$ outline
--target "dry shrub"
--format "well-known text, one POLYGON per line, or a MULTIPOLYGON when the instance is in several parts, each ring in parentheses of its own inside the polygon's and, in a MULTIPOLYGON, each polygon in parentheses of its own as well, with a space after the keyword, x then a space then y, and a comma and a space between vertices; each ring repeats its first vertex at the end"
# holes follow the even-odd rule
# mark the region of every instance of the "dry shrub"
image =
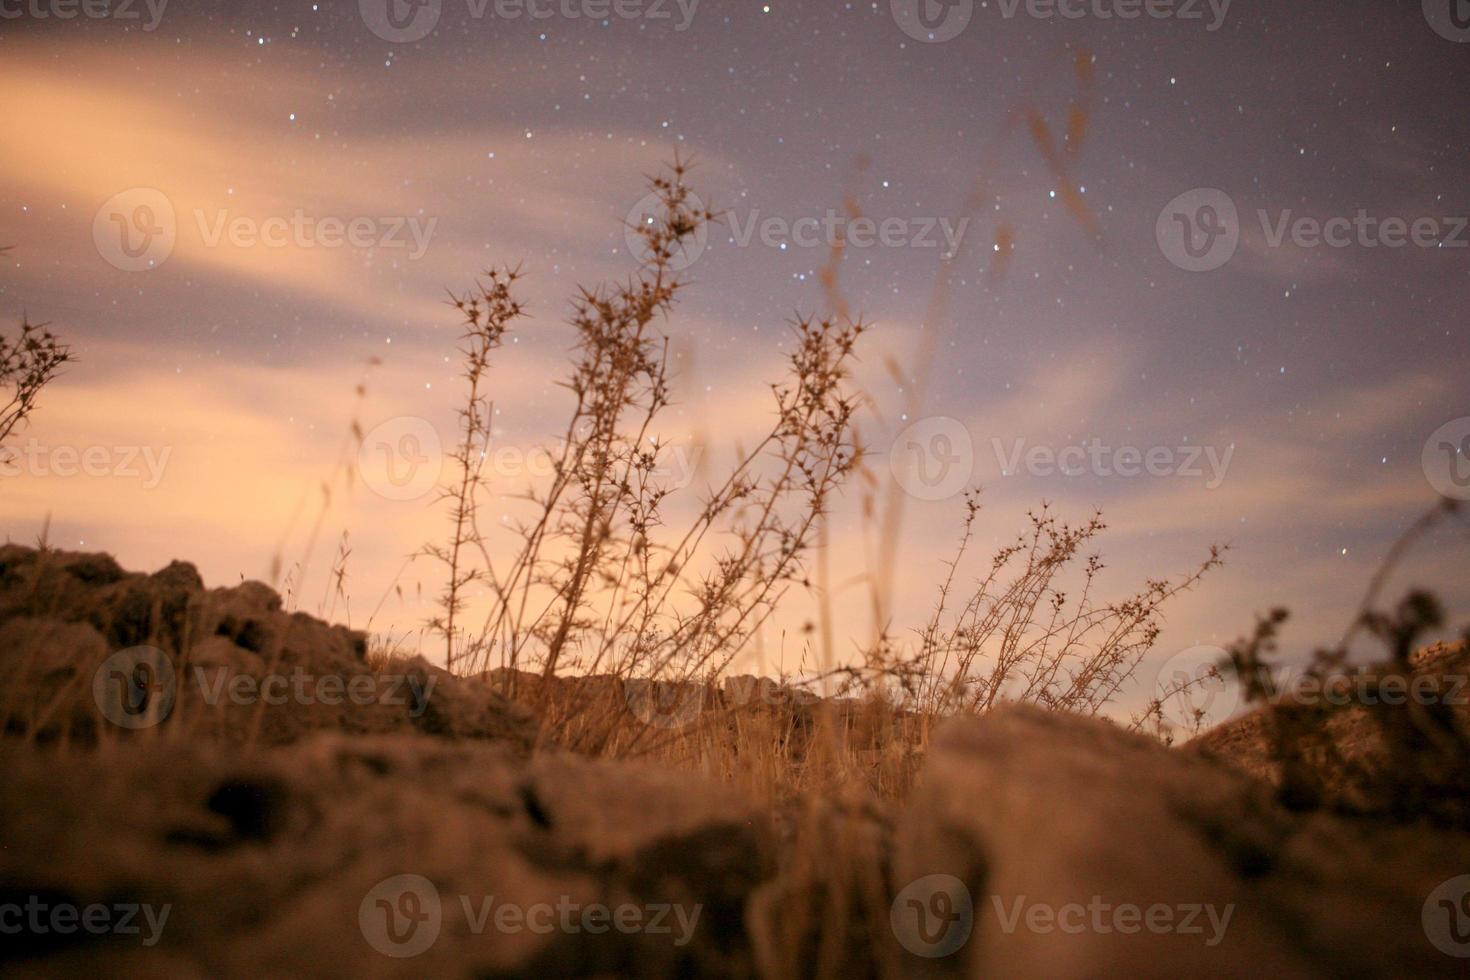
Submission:
POLYGON ((967 493, 964 530, 932 616, 919 632, 917 654, 895 663, 890 672, 901 681, 905 701, 927 715, 983 712, 1007 700, 1091 715, 1101 712, 1129 680, 1159 635, 1163 605, 1221 563, 1221 548, 1212 548, 1208 558, 1183 578, 1149 580, 1141 591, 1118 602, 1097 602, 1095 580, 1104 567, 1100 557, 1082 550, 1107 527, 1098 513, 1077 527, 1062 522, 1045 506, 1028 514, 1030 528, 993 556, 986 571, 967 592, 957 592, 956 578, 970 544, 980 507, 977 493, 967 493), (1067 575, 1075 569, 1077 577, 1073 593, 1066 588, 1067 575))
POLYGON ((483 372, 522 306, 512 297, 515 271, 494 272, 454 304, 465 315, 464 361, 467 393, 449 498, 451 531, 447 541, 426 551, 449 569, 433 630, 444 638, 450 667, 466 672, 502 667, 507 685, 549 710, 548 738, 586 750, 630 752, 642 738, 642 725, 629 734, 618 730, 631 716, 616 696, 577 704, 577 711, 557 711, 550 682, 563 673, 693 684, 717 678, 794 584, 802 583, 816 523, 857 458, 850 431, 852 405, 844 384, 861 325, 799 319, 787 380, 773 387, 776 421, 704 500, 691 523, 677 531, 664 525, 664 502, 671 491, 658 474, 657 422, 669 403, 668 342, 660 324, 681 287, 674 259, 714 213, 696 206, 679 162, 652 184, 663 210, 637 227, 648 257, 630 281, 581 293, 571 318, 578 337, 565 387, 574 399, 547 485, 528 490, 529 515, 514 527, 518 543, 509 555, 496 555, 479 518, 479 503, 490 490, 481 474, 489 438, 489 406, 482 393, 483 372), (487 608, 477 625, 465 625, 471 594, 487 608), (525 674, 537 675, 548 683, 526 686, 525 674))
POLYGON ((68 346, 60 342, 44 324, 33 324, 23 318, 18 336, 10 337, 0 334, 0 397, 7 399, 0 406, 0 447, 17 427, 23 425, 33 412, 41 390, 53 380, 64 364, 74 360, 68 346))
POLYGON ((979 507, 968 497, 964 537, 931 621, 917 632, 917 651, 881 634, 855 668, 830 665, 830 610, 824 605, 824 670, 804 682, 847 694, 824 707, 813 697, 732 698, 722 685, 729 666, 793 587, 805 588, 832 499, 860 464, 849 370, 863 326, 839 303, 828 319, 798 318, 786 378, 773 386, 773 424, 681 525, 668 518, 670 488, 660 476, 659 424, 671 397, 665 319, 683 286, 678 270, 681 249, 715 217, 690 190, 679 161, 651 183, 660 210, 636 226, 646 257, 630 280, 579 293, 570 320, 577 338, 563 385, 572 399, 546 482, 526 488, 509 549, 492 542, 482 507, 495 491, 483 468, 492 446, 488 374, 508 333, 525 311, 515 294, 520 270, 495 269, 451 303, 464 316, 461 355, 465 388, 449 483, 440 498, 450 520, 446 539, 420 552, 443 567, 444 584, 429 632, 442 642, 448 667, 460 673, 490 672, 504 691, 538 708, 546 741, 598 755, 648 755, 741 782, 770 799, 852 783, 883 795, 901 795, 911 782, 932 718, 987 710, 1005 698, 1095 714, 1112 700, 1157 636, 1161 606, 1219 562, 1218 551, 1181 581, 1156 580, 1123 602, 1097 603, 1092 588, 1102 562, 1086 557, 1077 598, 1070 600, 1060 584, 1103 524, 1098 518, 1071 528, 1043 509, 1020 542, 996 556, 986 577, 960 602, 956 576, 979 507), (695 700, 691 719, 647 699, 695 700))

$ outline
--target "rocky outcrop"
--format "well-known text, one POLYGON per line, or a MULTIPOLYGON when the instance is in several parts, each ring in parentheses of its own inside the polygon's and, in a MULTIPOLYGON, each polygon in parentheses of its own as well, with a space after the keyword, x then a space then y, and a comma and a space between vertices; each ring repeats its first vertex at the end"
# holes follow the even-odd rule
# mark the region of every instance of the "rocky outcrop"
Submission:
POLYGON ((320 734, 280 747, 246 751, 161 737, 57 761, 11 742, 1 750, 0 905, 143 906, 169 915, 152 944, 144 915, 138 935, 29 932, 3 946, 14 971, 195 976, 281 974, 396 976, 751 975, 760 967, 810 972, 823 961, 851 976, 1457 976, 1449 909, 1431 899, 1470 867, 1470 839, 1462 834, 1290 813, 1275 806, 1265 784, 1096 721, 1014 707, 946 728, 931 746, 919 788, 903 806, 846 809, 822 802, 778 818, 722 786, 683 773, 545 752, 527 758, 502 746, 424 737, 320 734))
POLYGON ((528 748, 536 735, 535 718, 481 680, 457 678, 419 658, 368 665, 364 635, 283 609, 280 596, 258 581, 207 591, 193 566, 177 562, 152 575, 124 572, 111 557, 7 546, 0 549, 0 659, 8 672, 0 713, 6 731, 42 742, 93 741, 133 729, 167 725, 176 734, 241 743, 282 744, 316 731, 375 733, 410 731, 453 737, 494 739, 528 748))
POLYGON ((1324 683, 1298 683, 1281 692, 1270 704, 1202 733, 1181 748, 1184 752, 1205 757, 1268 783, 1287 799, 1308 794, 1311 804, 1343 811, 1406 820, 1428 818, 1470 830, 1470 762, 1463 749, 1470 744, 1470 648, 1463 642, 1425 647, 1409 657, 1407 670, 1389 672, 1383 665, 1341 673, 1324 683))
POLYGON ((1167 749, 1101 721, 1016 707, 947 727, 931 745, 919 787, 900 816, 895 848, 896 887, 912 889, 910 906, 894 909, 895 921, 921 950, 941 950, 947 938, 956 951, 929 964, 928 973, 982 977, 1088 976, 1331 976, 1450 975, 1461 965, 1430 942, 1423 921, 1427 899, 1439 884, 1470 869, 1470 838, 1410 827, 1358 824, 1323 814, 1299 816, 1276 807, 1268 787, 1205 759, 1167 749))
POLYGON ((260 976, 741 975, 752 970, 742 925, 744 899, 772 869, 772 836, 764 815, 732 793, 674 773, 550 754, 526 760, 500 746, 405 736, 316 735, 288 747, 242 754, 205 744, 155 740, 148 750, 71 758, 65 768, 12 744, 0 750, 0 839, 0 907, 37 897, 45 907, 139 907, 164 920, 156 932, 139 912, 135 934, 29 929, 0 943, 10 970, 48 975, 260 976))

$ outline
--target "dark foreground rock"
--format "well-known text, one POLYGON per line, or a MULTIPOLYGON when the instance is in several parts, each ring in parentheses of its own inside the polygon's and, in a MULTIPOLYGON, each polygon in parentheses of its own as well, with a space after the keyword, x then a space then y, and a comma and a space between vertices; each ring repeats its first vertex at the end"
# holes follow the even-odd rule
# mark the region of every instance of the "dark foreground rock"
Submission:
POLYGON ((284 749, 249 754, 168 742, 60 761, 7 745, 0 756, 6 775, 0 795, 0 908, 38 897, 46 907, 141 906, 167 916, 155 934, 141 913, 136 936, 30 928, 6 937, 0 951, 8 970, 38 975, 183 976, 401 976, 740 975, 752 969, 742 924, 744 898, 773 868, 772 834, 762 815, 729 792, 653 769, 546 754, 527 761, 494 746, 407 737, 319 736, 284 749), (606 909, 606 918, 583 921, 584 910, 606 909), (514 921, 499 918, 503 906, 518 911, 514 921))
MULTIPOLYGON (((1470 838, 1420 827, 1346 821, 1332 816, 1287 814, 1274 803, 1269 786, 1198 757, 1162 749, 1153 741, 1092 720, 1028 709, 1011 709, 946 729, 931 747, 921 783, 899 820, 895 862, 898 881, 919 881, 934 874, 958 877, 973 900, 973 932, 945 965, 932 971, 982 977, 1092 976, 1169 977, 1454 975, 1465 965, 1433 945, 1422 921, 1430 894, 1445 880, 1470 872, 1470 838)), ((933 888, 919 894, 932 925, 937 930, 933 888)), ((1433 907, 1434 925, 1447 925, 1444 911, 1433 907)))
POLYGON ((829 813, 820 835, 804 836, 729 790, 682 773, 543 752, 527 758, 498 746, 414 736, 317 735, 288 746, 247 751, 156 737, 63 757, 10 742, 0 752, 0 906, 142 907, 169 912, 154 936, 140 914, 137 935, 25 928, 2 945, 6 968, 20 975, 317 976, 744 976, 778 963, 811 975, 825 958, 848 976, 1459 976, 1454 911, 1431 900, 1442 884, 1470 871, 1470 840, 1458 833, 1287 813, 1274 805, 1267 787, 1209 761, 1170 751, 1101 722, 1011 708, 945 730, 931 748, 919 791, 902 807, 886 813, 829 813))

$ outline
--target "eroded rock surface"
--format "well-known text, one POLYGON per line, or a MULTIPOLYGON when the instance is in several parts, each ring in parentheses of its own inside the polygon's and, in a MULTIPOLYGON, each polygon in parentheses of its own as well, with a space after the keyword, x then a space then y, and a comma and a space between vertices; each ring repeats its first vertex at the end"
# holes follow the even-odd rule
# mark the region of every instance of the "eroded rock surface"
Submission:
POLYGON ((120 700, 118 687, 96 691, 97 676, 109 659, 130 650, 167 661, 168 678, 148 674, 157 719, 197 737, 260 744, 283 744, 317 730, 370 733, 413 731, 453 737, 484 738, 530 746, 536 735, 535 718, 480 679, 454 677, 420 658, 369 667, 364 634, 283 609, 280 595, 257 581, 207 591, 193 565, 177 562, 152 575, 124 572, 110 556, 36 550, 12 545, 0 548, 0 655, 8 674, 1 710, 7 732, 47 742, 115 736, 98 704, 99 696, 120 700))
MULTIPOLYGON (((1439 883, 1470 870, 1470 838, 1416 827, 1355 823, 1324 814, 1292 815, 1275 805, 1269 786, 1200 757, 1171 750, 1105 722, 1025 708, 1008 708, 979 719, 952 723, 931 744, 919 788, 900 817, 895 853, 896 877, 901 884, 937 874, 958 877, 973 900, 973 933, 953 957, 934 961, 930 972, 981 977, 1451 975, 1464 965, 1431 945, 1421 920, 1425 902, 1439 883)), ((944 899, 925 909, 936 929, 944 899)))
POLYGON ((286 748, 248 753, 159 741, 147 751, 123 750, 68 759, 64 770, 45 757, 7 745, 0 756, 7 776, 0 791, 0 905, 36 894, 77 905, 132 903, 171 908, 157 943, 147 947, 140 936, 33 935, 5 941, 3 957, 12 965, 50 974, 228 976, 738 975, 751 969, 742 927, 744 896, 772 871, 771 831, 761 813, 722 788, 656 769, 551 755, 526 760, 497 746, 405 736, 318 735, 286 748), (660 920, 659 927, 624 931, 609 922, 582 924, 581 911, 594 906, 660 920), (522 927, 497 930, 494 917, 503 905, 531 915, 522 927), (411 922, 404 894, 423 911, 436 906, 432 919, 411 922), (547 905, 549 930, 528 910, 547 905), (574 929, 563 929, 559 907, 570 908, 574 929))
POLYGON ((1211 729, 1184 745, 1182 751, 1206 757, 1271 784, 1287 799, 1307 794, 1315 806, 1406 821, 1422 817, 1470 831, 1470 761, 1461 749, 1470 743, 1470 647, 1461 642, 1438 644, 1415 652, 1408 660, 1408 668, 1387 679, 1382 665, 1335 678, 1329 683, 1285 690, 1271 703, 1211 729), (1289 725, 1291 753, 1283 754, 1278 741, 1282 724, 1289 725), (1287 765, 1294 767, 1294 780, 1285 779, 1287 765))

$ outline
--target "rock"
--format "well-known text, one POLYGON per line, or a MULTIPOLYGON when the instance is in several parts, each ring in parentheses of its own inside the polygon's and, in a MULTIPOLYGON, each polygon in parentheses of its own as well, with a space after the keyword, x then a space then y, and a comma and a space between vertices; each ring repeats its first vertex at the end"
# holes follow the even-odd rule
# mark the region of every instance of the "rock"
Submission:
POLYGON ((536 739, 538 725, 531 713, 497 693, 483 680, 457 678, 419 658, 370 667, 363 634, 282 609, 281 597, 263 583, 245 582, 230 588, 206 590, 194 566, 178 561, 151 575, 124 572, 111 558, 8 546, 0 550, 0 656, 7 670, 7 697, 0 702, 5 731, 52 742, 128 736, 135 720, 115 717, 125 699, 149 698, 148 725, 238 743, 282 744, 323 729, 367 734, 406 731, 450 737, 506 740, 524 753, 536 739))
POLYGON ((37 734, 44 738, 64 730, 83 740, 92 740, 106 721, 97 710, 77 710, 85 693, 79 689, 84 677, 78 673, 78 664, 100 666, 111 651, 105 639, 89 624, 28 617, 15 617, 0 621, 0 657, 4 658, 6 674, 0 705, 4 731, 10 735, 37 734))
POLYGON ((547 754, 526 761, 501 746, 409 736, 357 737, 318 735, 290 747, 244 753, 194 741, 157 739, 148 750, 79 757, 64 769, 11 743, 0 749, 0 837, 12 845, 0 850, 1 897, 44 894, 80 905, 127 902, 171 909, 158 943, 144 948, 144 935, 62 940, 44 950, 0 946, 0 956, 56 974, 130 975, 150 966, 178 975, 502 976, 750 974, 753 964, 742 926, 746 896, 772 872, 771 827, 763 815, 730 790, 668 771, 547 754), (594 907, 638 915, 656 929, 591 931, 610 925, 594 907), (438 912, 415 928, 407 917, 395 922, 405 894, 438 912), (532 917, 497 928, 495 916, 503 905, 532 917), (556 928, 540 930, 545 915, 556 915, 556 928))
POLYGON ((409 717, 415 730, 427 734, 450 737, 499 739, 521 746, 529 746, 537 736, 537 721, 531 710, 501 694, 485 676, 458 677, 418 656, 405 661, 390 661, 380 673, 402 675, 410 705, 409 717))
POLYGON ((1398 690, 1379 691, 1369 682, 1378 670, 1370 669, 1361 676, 1342 678, 1324 688, 1289 689, 1268 708, 1260 708, 1206 731, 1180 748, 1187 753, 1209 758, 1283 790, 1283 763, 1273 748, 1272 710, 1298 711, 1310 741, 1298 738, 1297 781, 1308 783, 1314 806, 1401 820, 1429 819, 1470 831, 1470 764, 1461 749, 1470 743, 1470 647, 1462 643, 1435 645, 1415 652, 1409 659, 1411 674, 1398 690))
POLYGON ((1268 788, 1207 760, 1173 751, 1102 721, 1011 706, 975 720, 950 722, 931 744, 919 787, 899 819, 894 853, 895 929, 911 950, 933 951, 967 924, 955 918, 967 897, 973 904, 972 930, 951 956, 927 960, 915 955, 906 962, 916 974, 986 977, 1435 975, 1448 973, 1455 963, 1428 944, 1421 922, 1422 905, 1436 885, 1470 867, 1470 839, 1457 835, 1438 838, 1407 828, 1366 828, 1323 814, 1300 818, 1275 806, 1268 788), (1156 927, 1168 918, 1181 928, 1153 934, 1145 919, 1154 907, 1156 927))

